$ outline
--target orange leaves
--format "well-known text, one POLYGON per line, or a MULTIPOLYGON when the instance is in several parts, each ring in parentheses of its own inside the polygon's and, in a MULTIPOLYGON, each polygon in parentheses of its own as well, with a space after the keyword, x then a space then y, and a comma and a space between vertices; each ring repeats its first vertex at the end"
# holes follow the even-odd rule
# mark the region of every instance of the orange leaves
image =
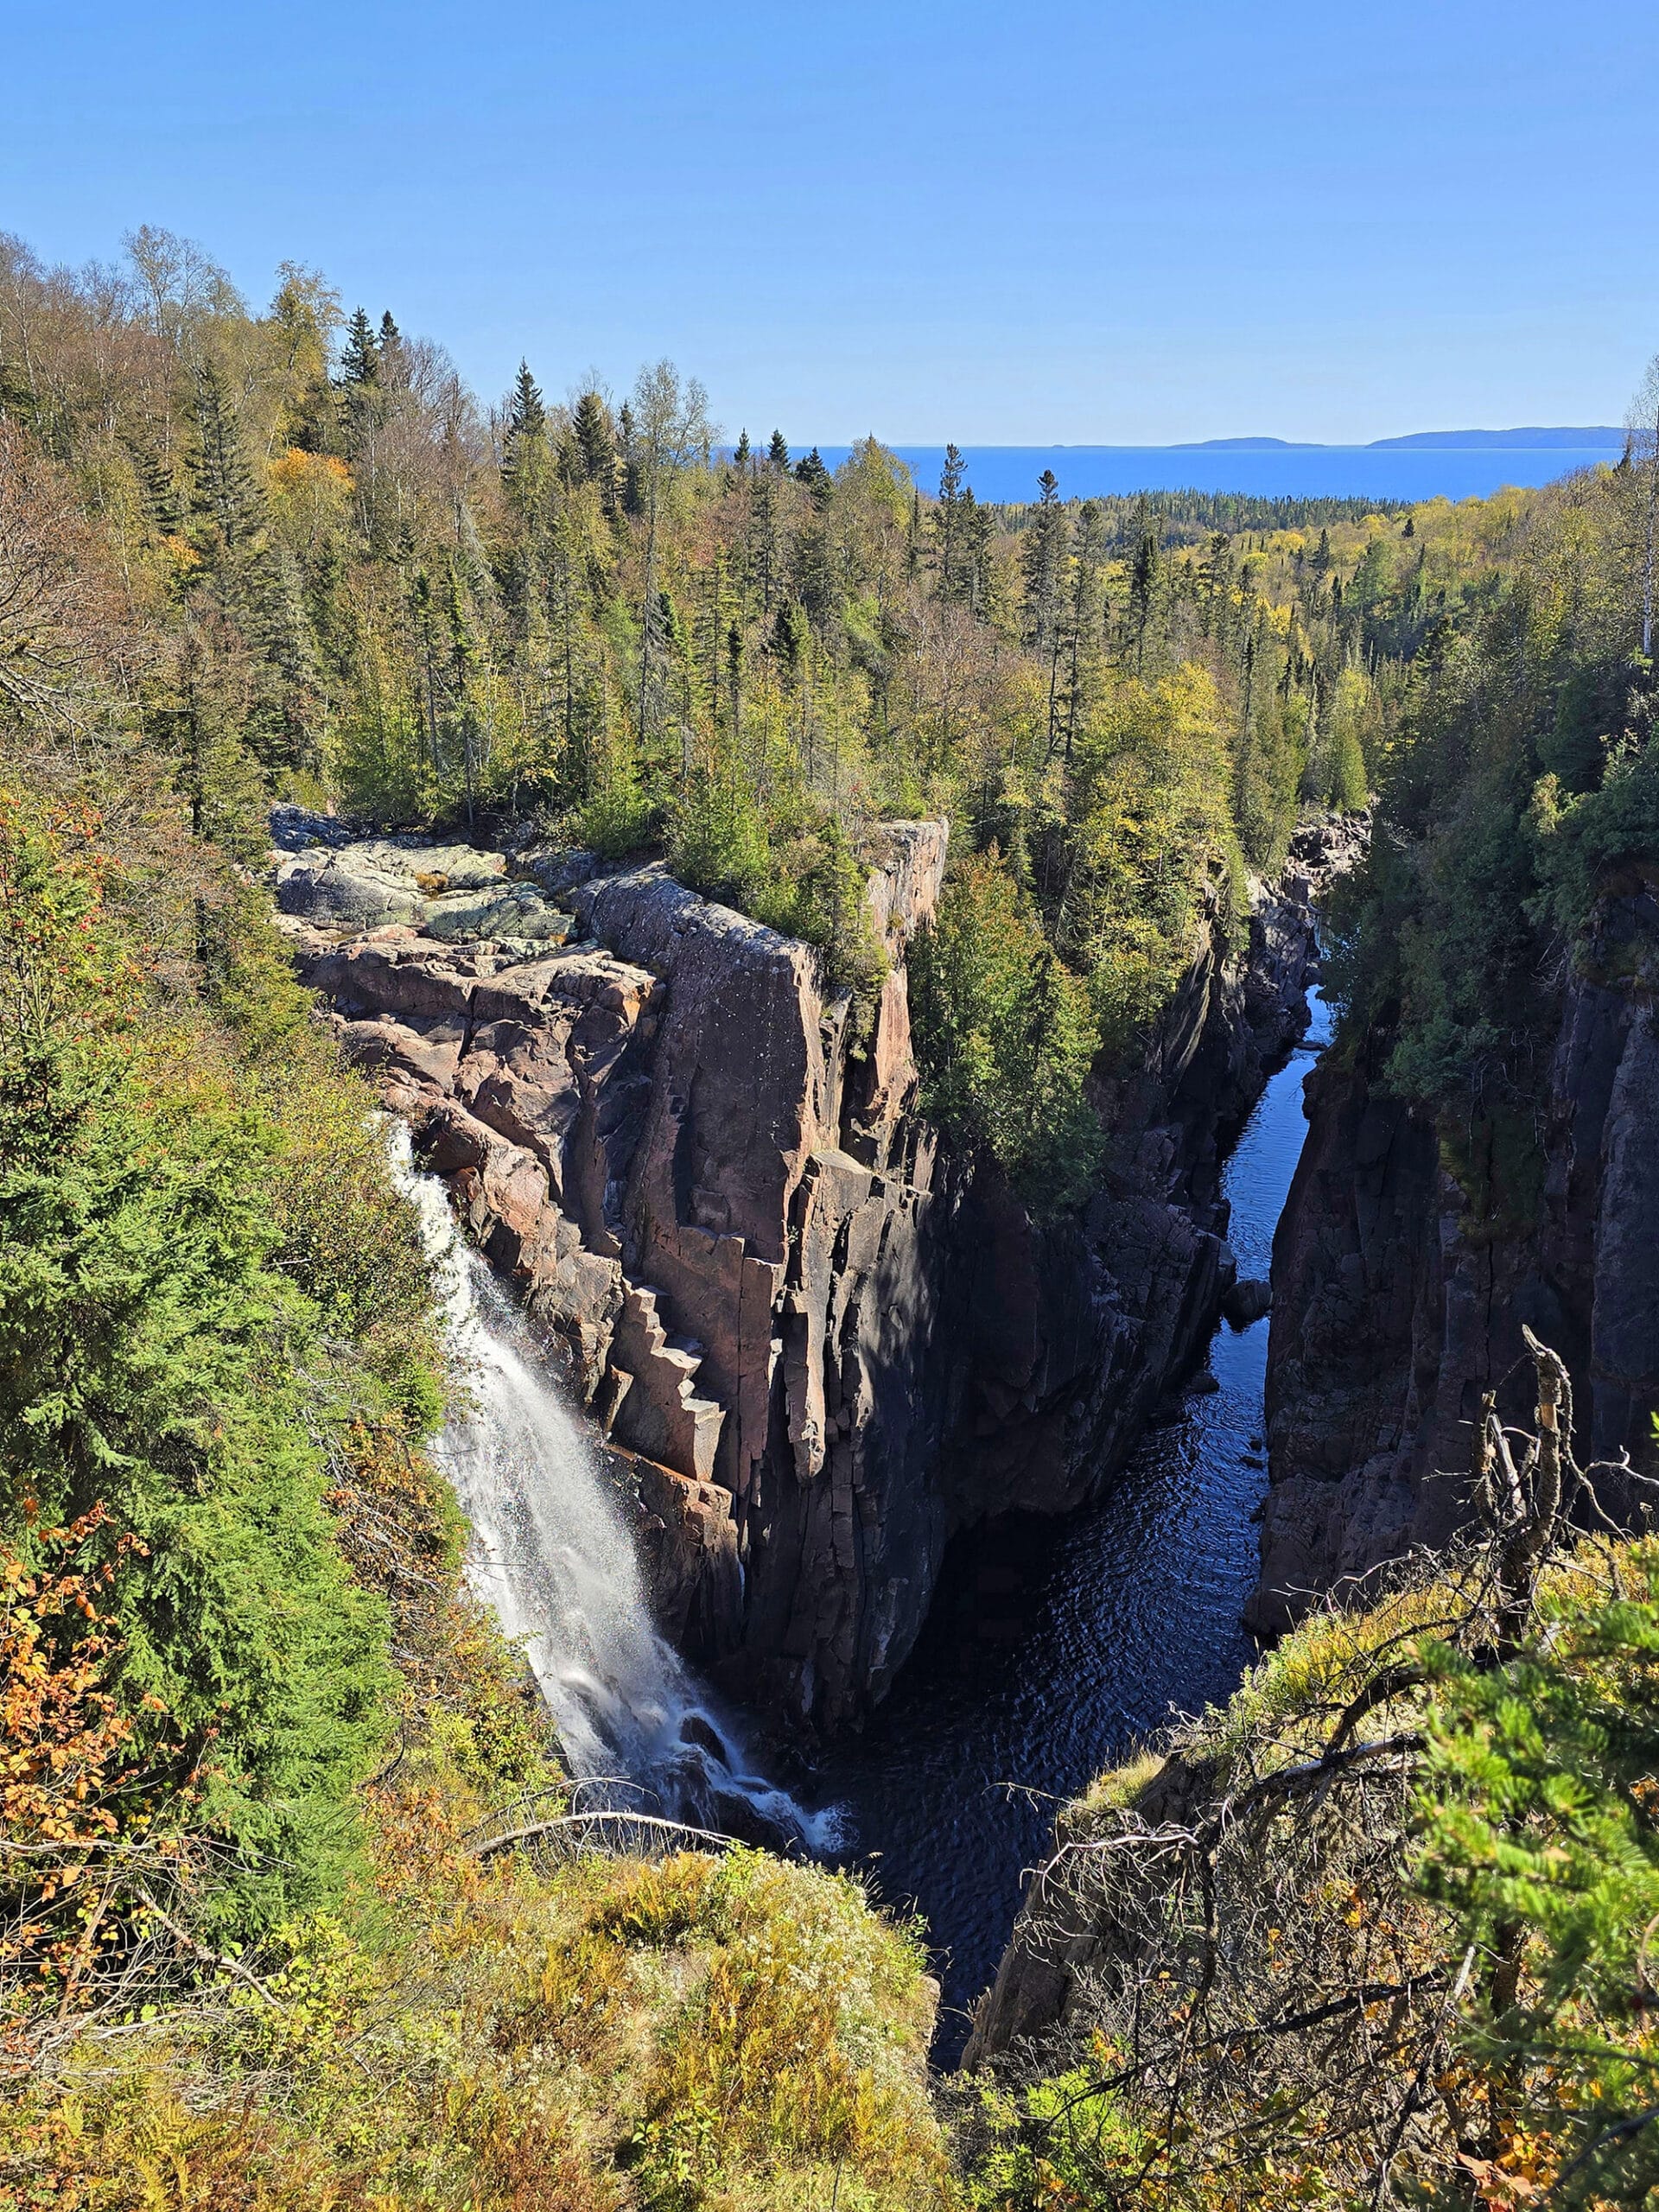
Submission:
POLYGON ((128 1777, 123 1764, 134 1729, 102 1685, 118 1643, 99 1612, 97 1595, 111 1584, 121 1556, 142 1548, 130 1535, 118 1538, 111 1554, 89 1567, 80 1555, 109 1515, 100 1504, 67 1527, 35 1531, 36 1565, 8 1546, 0 1549, 0 1816, 9 1844, 88 1848, 117 1831, 118 1819, 105 1801, 128 1777))
POLYGON ((344 491, 352 485, 351 473, 344 461, 335 456, 312 453, 293 447, 270 464, 270 477, 273 488, 289 493, 317 488, 344 491))

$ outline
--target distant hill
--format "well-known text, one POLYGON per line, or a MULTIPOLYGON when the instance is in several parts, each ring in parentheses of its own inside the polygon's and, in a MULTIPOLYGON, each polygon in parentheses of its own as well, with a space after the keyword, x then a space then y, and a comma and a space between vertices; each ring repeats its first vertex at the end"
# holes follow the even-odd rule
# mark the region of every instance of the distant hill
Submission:
MULTIPOLYGON (((1559 449, 1623 451, 1626 433, 1621 428, 1605 426, 1526 427, 1505 429, 1471 429, 1421 432, 1371 441, 1361 450, 1438 448, 1463 450, 1499 448, 1522 450, 1559 449)), ((1169 449, 1184 451, 1332 450, 1344 449, 1311 442, 1294 442, 1269 436, 1249 436, 1180 442, 1169 449)))
POLYGON ((1627 435, 1624 429, 1605 425, 1581 427, 1534 427, 1497 430, 1476 429, 1422 432, 1370 442, 1373 447, 1383 448, 1499 448, 1535 450, 1557 448, 1580 449, 1605 448, 1622 451, 1627 435))

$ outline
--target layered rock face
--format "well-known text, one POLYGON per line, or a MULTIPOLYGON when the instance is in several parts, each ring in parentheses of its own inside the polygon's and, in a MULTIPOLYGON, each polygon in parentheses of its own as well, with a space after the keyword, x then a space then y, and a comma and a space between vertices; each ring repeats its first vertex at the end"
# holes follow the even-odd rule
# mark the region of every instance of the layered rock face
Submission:
MULTIPOLYGON (((1654 1004, 1659 977, 1659 900, 1652 886, 1636 882, 1605 899, 1560 997, 1558 1030, 1540 1103, 1536 1147, 1498 1135, 1471 1158, 1407 1103, 1379 1094, 1365 1068, 1321 1067, 1308 1081, 1309 1135, 1275 1243, 1268 1397, 1270 1482, 1252 1624, 1268 1634, 1283 1629, 1317 1593, 1419 1543, 1441 1543, 1465 1516, 1471 1421, 1484 1392, 1497 1389, 1506 1418, 1529 1418, 1523 1323, 1562 1352, 1573 1374, 1580 1459, 1651 1459, 1650 1413, 1659 1402, 1659 1043, 1654 1004)), ((1630 1511, 1630 1484, 1610 1470, 1597 1483, 1608 1510, 1630 1511)))
POLYGON ((1141 1076, 1102 1096, 1111 1133, 1105 1183, 1083 1217, 1044 1230, 1000 1184, 944 1165, 917 1113, 904 950, 938 901, 947 838, 942 822, 884 824, 871 844, 870 912, 890 963, 873 1009, 822 995, 810 950, 680 887, 656 866, 603 872, 587 854, 500 855, 348 837, 287 818, 276 892, 306 978, 327 997, 349 1049, 371 1065, 490 1260, 515 1280, 627 1476, 661 1618, 681 1648, 772 1713, 829 1731, 884 1693, 922 1624, 950 1535, 990 1513, 1074 1508, 1121 1466, 1154 1403, 1193 1362, 1233 1276, 1213 1180, 1217 1124, 1239 1118, 1306 1016, 1301 991, 1313 947, 1306 873, 1262 899, 1248 959, 1230 961, 1207 943, 1141 1076))

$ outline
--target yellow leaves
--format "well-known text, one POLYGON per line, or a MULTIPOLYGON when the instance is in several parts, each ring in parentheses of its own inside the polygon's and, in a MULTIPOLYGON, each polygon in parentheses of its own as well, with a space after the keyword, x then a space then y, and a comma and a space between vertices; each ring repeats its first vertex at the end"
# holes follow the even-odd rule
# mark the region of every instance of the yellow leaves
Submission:
POLYGON ((1535 2201, 1544 2193, 1538 2183, 1522 2173, 1508 2171, 1497 2162, 1459 2153, 1458 2163, 1468 2176, 1478 2202, 1497 2212, 1510 2212, 1510 2208, 1535 2201))
POLYGON ((326 496, 343 494, 352 486, 351 472, 343 460, 333 455, 312 453, 292 448, 270 463, 269 474, 272 490, 289 496, 308 492, 326 496))

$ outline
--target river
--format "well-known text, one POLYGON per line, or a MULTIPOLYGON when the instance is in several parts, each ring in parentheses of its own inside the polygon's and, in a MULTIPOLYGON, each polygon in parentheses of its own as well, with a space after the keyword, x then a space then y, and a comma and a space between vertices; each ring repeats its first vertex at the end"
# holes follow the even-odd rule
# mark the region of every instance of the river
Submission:
MULTIPOLYGON (((1255 1654, 1239 1618, 1257 1571, 1255 1514, 1266 1489, 1263 1402, 1268 1321, 1217 1330, 1208 1366, 1219 1389, 1190 1392, 1174 1416, 1151 1431, 1103 1503, 1062 1523, 1033 1517, 1004 1521, 961 1537, 950 1549, 927 1626, 892 1694, 860 1735, 833 1749, 819 1770, 817 1789, 842 1821, 843 1863, 863 1871, 887 1906, 923 1915, 944 1995, 936 2058, 949 2064, 966 2039, 969 2006, 991 1980, 1019 1906, 1024 1872, 1044 1854, 1056 1808, 1173 1716, 1227 1697, 1255 1654)), ((1329 1011, 1316 995, 1308 1036, 1268 1082, 1229 1159, 1222 1178, 1242 1276, 1267 1276, 1274 1234, 1305 1137, 1302 1082, 1329 1033, 1329 1011)))

